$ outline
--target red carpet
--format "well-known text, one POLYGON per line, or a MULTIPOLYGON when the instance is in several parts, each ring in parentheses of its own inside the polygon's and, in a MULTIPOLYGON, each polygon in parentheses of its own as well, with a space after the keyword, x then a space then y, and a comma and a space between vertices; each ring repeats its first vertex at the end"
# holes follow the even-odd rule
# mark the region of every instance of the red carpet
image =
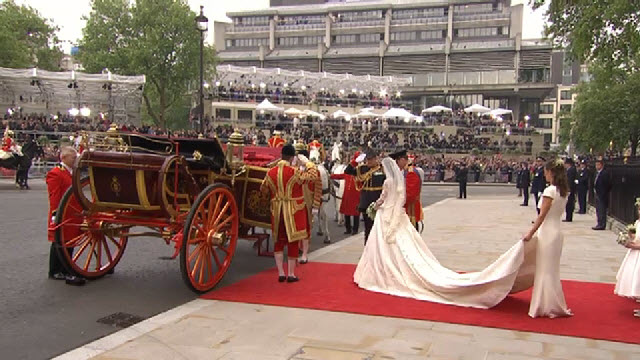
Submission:
POLYGON ((567 303, 574 313, 574 317, 551 319, 542 318, 532 319, 527 315, 531 294, 531 290, 509 296, 499 305, 489 310, 466 308, 427 302, 376 293, 360 289, 352 280, 355 265, 347 264, 309 263, 297 267, 297 275, 301 278, 301 282, 290 284, 277 282, 277 272, 275 268, 260 273, 231 285, 204 294, 201 298, 229 301, 363 314, 452 323, 589 338, 640 344, 640 319, 633 317, 633 309, 640 306, 632 300, 619 297, 613 294, 614 285, 573 281, 562 281, 567 303))

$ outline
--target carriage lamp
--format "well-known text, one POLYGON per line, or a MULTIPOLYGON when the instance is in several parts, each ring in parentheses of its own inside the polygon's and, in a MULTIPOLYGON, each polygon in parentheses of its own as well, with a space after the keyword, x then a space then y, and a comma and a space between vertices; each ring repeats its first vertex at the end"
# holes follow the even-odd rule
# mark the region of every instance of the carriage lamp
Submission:
POLYGON ((234 173, 240 171, 244 166, 244 137, 242 133, 237 129, 236 129, 229 138, 227 145, 227 162, 228 166, 234 173))

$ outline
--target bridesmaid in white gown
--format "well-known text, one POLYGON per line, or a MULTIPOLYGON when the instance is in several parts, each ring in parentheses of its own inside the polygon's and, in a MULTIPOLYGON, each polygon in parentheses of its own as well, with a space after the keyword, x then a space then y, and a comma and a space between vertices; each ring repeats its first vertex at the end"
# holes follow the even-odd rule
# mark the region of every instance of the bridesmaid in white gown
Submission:
MULTIPOLYGON (((442 266, 431 252, 411 223, 404 210, 405 194, 404 176, 393 159, 385 158, 382 163, 386 177, 381 198, 377 203, 378 209, 371 234, 354 274, 354 281, 362 288, 367 290, 428 301, 468 307, 489 308, 501 302, 509 293, 525 290, 533 285, 534 271, 536 277, 531 309, 532 316, 555 316, 570 314, 564 302, 558 271, 563 236, 559 232, 559 222, 566 199, 557 194, 558 201, 551 201, 551 190, 545 193, 548 207, 534 228, 540 227, 542 249, 538 248, 538 236, 527 236, 526 242, 519 241, 493 263, 481 271, 460 274, 442 266), (554 209, 552 213, 554 220, 544 220, 553 204, 554 209), (549 244, 556 245, 550 254, 549 244), (540 259, 536 265, 536 253, 540 259)), ((565 173, 564 184, 567 184, 565 173)))
POLYGON ((533 292, 529 312, 530 317, 547 317, 572 316, 571 312, 567 306, 563 292, 559 271, 564 238, 561 228, 561 219, 565 209, 569 187, 565 168, 562 162, 553 160, 546 163, 544 170, 545 178, 550 185, 545 189, 538 205, 540 213, 529 233, 525 235, 523 241, 530 241, 533 237, 537 238, 536 257, 536 265, 533 292))
MULTIPOLYGON (((615 294, 620 296, 633 298, 638 302, 640 302, 640 220, 635 221, 636 234, 633 239, 632 239, 625 245, 629 249, 621 265, 617 274, 617 282, 614 291, 615 294)), ((640 203, 637 199, 636 205, 637 203, 638 218, 640 219, 640 203)), ((640 318, 640 310, 635 310, 634 315, 640 318)))

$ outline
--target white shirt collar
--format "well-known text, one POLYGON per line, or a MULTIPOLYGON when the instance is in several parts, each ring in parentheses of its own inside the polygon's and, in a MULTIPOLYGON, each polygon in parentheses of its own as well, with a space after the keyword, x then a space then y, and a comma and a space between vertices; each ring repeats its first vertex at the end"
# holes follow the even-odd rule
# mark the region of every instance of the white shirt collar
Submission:
POLYGON ((72 174, 73 173, 73 169, 67 165, 65 163, 61 162, 62 167, 64 168, 72 174))

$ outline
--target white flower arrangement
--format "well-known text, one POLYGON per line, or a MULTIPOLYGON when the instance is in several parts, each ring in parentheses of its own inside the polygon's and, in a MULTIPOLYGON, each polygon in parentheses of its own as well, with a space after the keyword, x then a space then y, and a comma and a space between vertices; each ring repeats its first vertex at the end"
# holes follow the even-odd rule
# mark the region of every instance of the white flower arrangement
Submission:
POLYGON ((636 230, 635 226, 632 224, 626 227, 624 231, 619 232, 617 240, 617 243, 623 246, 626 246, 628 242, 632 241, 633 238, 635 238, 636 230))
POLYGON ((376 207, 376 202, 372 202, 368 207, 366 210, 366 214, 372 221, 373 219, 374 221, 377 210, 376 207))

